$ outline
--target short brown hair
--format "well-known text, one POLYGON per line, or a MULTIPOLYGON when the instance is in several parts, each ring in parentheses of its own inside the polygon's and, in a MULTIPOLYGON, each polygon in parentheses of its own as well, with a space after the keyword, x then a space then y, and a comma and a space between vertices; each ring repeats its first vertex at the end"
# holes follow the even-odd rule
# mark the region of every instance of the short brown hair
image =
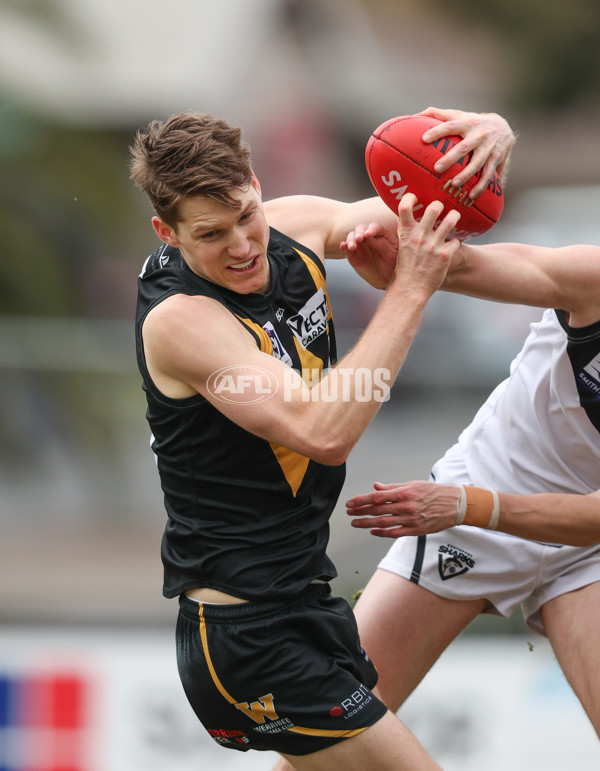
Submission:
POLYGON ((130 167, 132 180, 148 197, 157 215, 173 228, 179 220, 178 207, 183 199, 195 196, 206 196, 230 206, 238 206, 237 201, 231 196, 232 191, 250 184, 252 177, 249 147, 241 140, 242 130, 210 114, 187 112, 174 115, 164 121, 153 121, 144 129, 138 131, 130 148, 131 158, 130 167))

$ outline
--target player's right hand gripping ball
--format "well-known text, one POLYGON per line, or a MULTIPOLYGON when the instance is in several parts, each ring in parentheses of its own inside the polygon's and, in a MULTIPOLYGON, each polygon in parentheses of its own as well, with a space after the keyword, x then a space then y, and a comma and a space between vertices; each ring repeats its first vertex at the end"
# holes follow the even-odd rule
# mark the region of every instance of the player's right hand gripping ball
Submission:
POLYGON ((479 175, 474 176, 458 189, 452 186, 452 180, 469 161, 467 155, 440 176, 434 169, 435 163, 454 145, 462 140, 459 136, 444 137, 429 144, 423 142, 422 137, 426 130, 442 122, 434 118, 421 115, 407 115, 393 118, 380 125, 372 134, 366 146, 365 157, 368 174, 378 194, 393 212, 397 213, 399 201, 405 193, 413 193, 419 202, 415 207, 415 216, 434 200, 440 200, 444 205, 443 217, 451 208, 461 212, 461 218, 452 236, 462 240, 475 237, 488 231, 499 219, 503 210, 504 196, 502 184, 496 172, 482 194, 473 200, 469 198, 469 192, 476 184, 479 175))

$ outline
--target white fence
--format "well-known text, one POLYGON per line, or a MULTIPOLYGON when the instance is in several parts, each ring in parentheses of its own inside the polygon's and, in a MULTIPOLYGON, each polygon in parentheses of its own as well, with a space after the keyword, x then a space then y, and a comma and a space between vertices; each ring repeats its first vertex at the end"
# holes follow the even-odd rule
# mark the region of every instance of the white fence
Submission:
MULTIPOLYGON (((21 771, 26 768, 50 769, 67 767, 73 771, 201 771, 214 768, 230 771, 268 771, 278 758, 272 753, 236 753, 216 745, 197 723, 177 678, 172 632, 74 630, 0 629, 0 768, 21 771)), ((533 643, 525 638, 486 638, 475 636, 458 641, 451 647, 403 709, 402 717, 446 771, 498 771, 510 768, 516 771, 591 771, 600 767, 600 748, 595 734, 561 673, 545 640, 536 637, 533 643)))

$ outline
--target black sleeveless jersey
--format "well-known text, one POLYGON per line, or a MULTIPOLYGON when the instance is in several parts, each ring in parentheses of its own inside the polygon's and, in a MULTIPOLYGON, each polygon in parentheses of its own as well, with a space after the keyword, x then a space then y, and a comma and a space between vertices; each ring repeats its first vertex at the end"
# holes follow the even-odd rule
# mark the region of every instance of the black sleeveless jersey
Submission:
POLYGON ((146 367, 141 334, 142 324, 150 309, 172 294, 205 295, 222 303, 252 335, 260 349, 297 369, 323 370, 335 361, 335 338, 323 267, 314 253, 271 228, 268 252, 271 285, 268 294, 238 294, 193 274, 177 249, 164 244, 147 259, 138 281, 136 324, 137 359, 148 403, 147 413, 168 519, 162 542, 165 597, 173 597, 193 587, 209 587, 249 600, 276 598, 299 591, 315 579, 330 580, 338 574, 326 553, 329 532, 328 521, 345 479, 345 465, 334 467, 323 465, 288 449, 260 438, 236 425, 199 394, 181 399, 166 398, 154 385, 146 367))

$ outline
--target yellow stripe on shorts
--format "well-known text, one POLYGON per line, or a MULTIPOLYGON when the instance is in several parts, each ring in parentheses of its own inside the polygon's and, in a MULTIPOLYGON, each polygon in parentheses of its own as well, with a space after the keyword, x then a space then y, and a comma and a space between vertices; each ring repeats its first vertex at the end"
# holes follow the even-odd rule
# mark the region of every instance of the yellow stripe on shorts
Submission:
POLYGON ((206 624, 203 612, 203 606, 200 602, 198 611, 199 619, 199 626, 202 645, 209 670, 214 683, 221 694, 230 704, 235 704, 237 700, 232 697, 223 686, 215 670, 209 651, 206 627, 206 624))

